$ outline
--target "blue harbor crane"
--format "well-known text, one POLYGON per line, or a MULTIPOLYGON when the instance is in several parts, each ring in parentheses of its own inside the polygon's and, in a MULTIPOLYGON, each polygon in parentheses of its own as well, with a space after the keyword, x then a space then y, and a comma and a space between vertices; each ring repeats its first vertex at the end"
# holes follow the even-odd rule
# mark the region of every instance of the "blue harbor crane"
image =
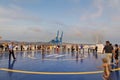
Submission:
POLYGON ((59 29, 57 32, 56 38, 51 40, 50 43, 55 44, 62 44, 63 34, 63 30, 60 37, 59 36, 59 29))

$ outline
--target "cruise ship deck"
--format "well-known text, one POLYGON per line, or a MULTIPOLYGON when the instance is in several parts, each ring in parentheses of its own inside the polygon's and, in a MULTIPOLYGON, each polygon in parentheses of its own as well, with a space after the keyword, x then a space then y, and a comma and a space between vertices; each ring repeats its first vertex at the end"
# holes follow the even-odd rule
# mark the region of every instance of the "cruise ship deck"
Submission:
MULTIPOLYGON (((73 52, 75 53, 67 52, 54 52, 56 53, 50 52, 52 53, 46 52, 42 53, 41 51, 21 51, 19 52, 15 52, 16 58, 16 60, 10 59, 12 60, 7 59, 9 58, 9 54, 8 52, 0 53, 0 80, 102 80, 103 69, 98 68, 96 67, 101 66, 102 62, 102 57, 104 57, 104 54, 90 53, 86 53, 88 52, 83 53, 73 52)), ((110 80, 120 80, 120 66, 112 65, 113 70, 111 73, 110 80)))

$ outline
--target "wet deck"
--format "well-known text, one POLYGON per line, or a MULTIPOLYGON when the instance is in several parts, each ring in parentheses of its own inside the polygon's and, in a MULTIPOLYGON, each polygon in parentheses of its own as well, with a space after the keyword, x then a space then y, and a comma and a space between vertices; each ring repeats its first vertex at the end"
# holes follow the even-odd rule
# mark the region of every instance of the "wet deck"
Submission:
MULTIPOLYGON (((6 52, 2 54, 0 54, 0 80, 62 80, 60 79, 65 80, 102 80, 102 69, 98 69, 97 66, 101 66, 102 63, 101 58, 105 55, 93 53, 83 53, 85 54, 74 52, 76 53, 67 53, 64 52, 60 53, 44 53, 43 55, 41 51, 25 51, 23 52, 16 52, 15 54, 17 59, 15 60, 9 60, 8 57, 8 53, 6 52)), ((117 67, 113 65, 112 67, 114 68, 118 68, 117 70, 112 72, 111 75, 111 80, 120 80, 120 65, 117 67)))

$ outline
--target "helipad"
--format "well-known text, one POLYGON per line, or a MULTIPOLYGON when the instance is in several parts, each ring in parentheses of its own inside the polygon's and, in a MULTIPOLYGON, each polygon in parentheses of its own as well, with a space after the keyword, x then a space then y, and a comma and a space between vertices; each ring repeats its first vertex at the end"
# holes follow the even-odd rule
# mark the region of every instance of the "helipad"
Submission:
MULTIPOLYGON (((90 54, 86 53, 83 54, 75 52, 73 53, 41 53, 41 51, 27 51, 23 52, 16 52, 16 54, 17 60, 8 60, 8 53, 0 54, 0 80, 62 80, 60 79, 65 80, 102 80, 102 75, 103 71, 102 69, 98 69, 97 66, 101 66, 102 62, 101 63, 101 59, 104 55, 103 54, 89 53, 90 54)), ((120 80, 120 73, 119 75, 120 70, 120 66, 116 67, 117 66, 113 65, 113 71, 111 74, 111 80, 120 80)))

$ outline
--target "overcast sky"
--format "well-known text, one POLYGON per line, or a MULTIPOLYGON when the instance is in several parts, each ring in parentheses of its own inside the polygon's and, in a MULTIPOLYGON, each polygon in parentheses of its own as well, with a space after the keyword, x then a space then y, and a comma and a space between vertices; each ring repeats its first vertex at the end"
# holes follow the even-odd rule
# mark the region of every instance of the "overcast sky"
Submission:
POLYGON ((109 40, 114 43, 119 43, 120 39, 119 35, 120 33, 120 0, 0 0, 0 37, 1 35, 3 40, 9 40, 28 41, 49 41, 54 38, 55 38, 57 30, 63 31, 64 33, 63 41, 65 42, 82 43, 94 43, 95 39, 94 41, 95 36, 99 36, 100 37, 105 41, 105 40, 109 40))

